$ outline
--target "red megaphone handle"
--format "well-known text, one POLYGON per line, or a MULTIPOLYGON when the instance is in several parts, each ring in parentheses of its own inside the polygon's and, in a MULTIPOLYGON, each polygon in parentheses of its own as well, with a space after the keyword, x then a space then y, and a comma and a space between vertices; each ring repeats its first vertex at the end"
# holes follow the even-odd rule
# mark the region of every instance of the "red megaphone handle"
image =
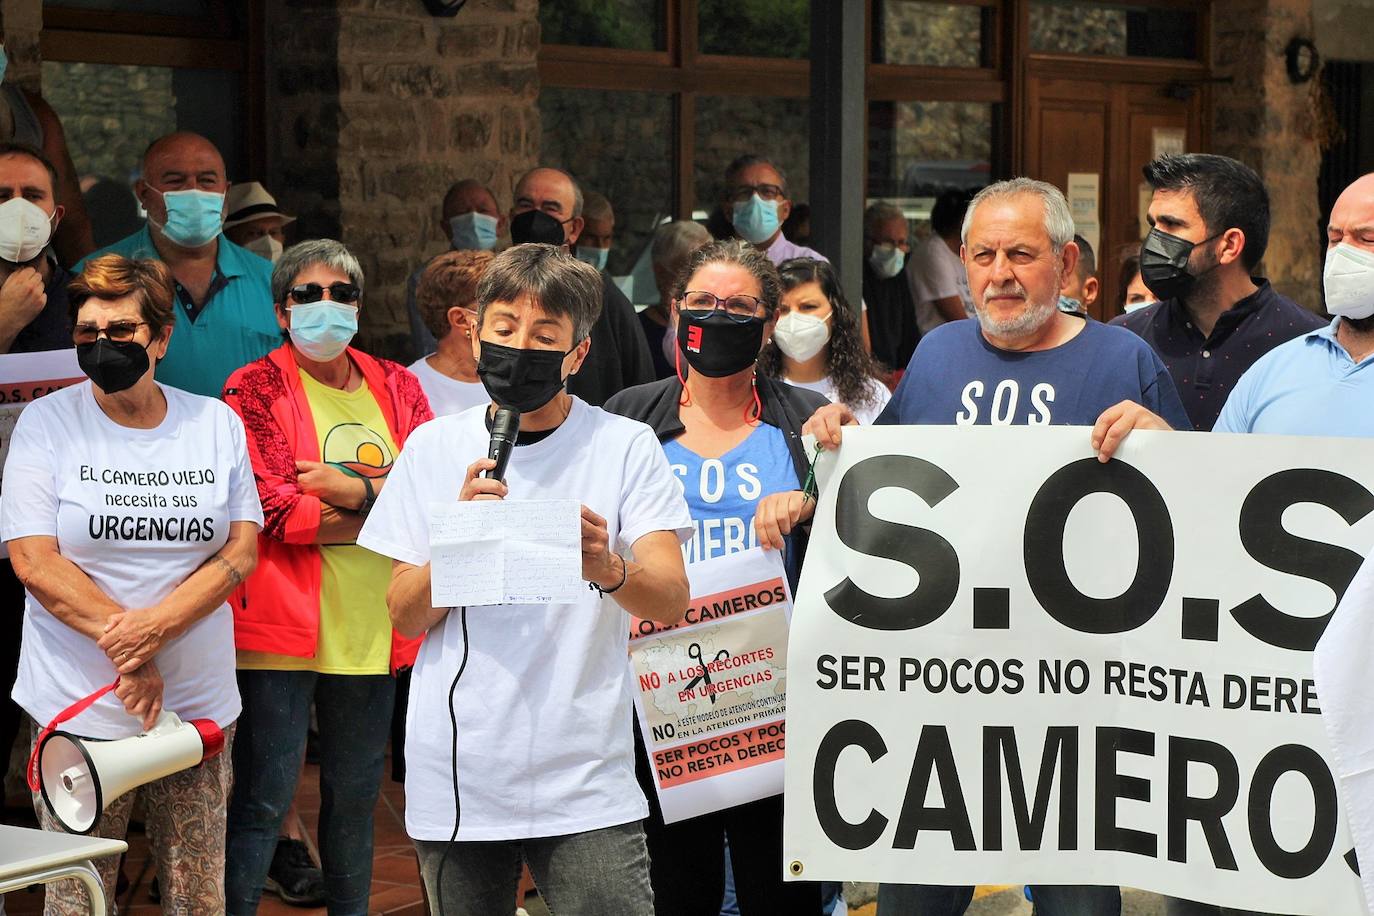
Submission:
POLYGON ((36 792, 40 790, 39 756, 44 740, 59 725, 79 715, 118 685, 121 679, 117 676, 114 682, 77 701, 58 714, 50 723, 41 730, 35 742, 28 763, 27 780, 30 790, 36 792))

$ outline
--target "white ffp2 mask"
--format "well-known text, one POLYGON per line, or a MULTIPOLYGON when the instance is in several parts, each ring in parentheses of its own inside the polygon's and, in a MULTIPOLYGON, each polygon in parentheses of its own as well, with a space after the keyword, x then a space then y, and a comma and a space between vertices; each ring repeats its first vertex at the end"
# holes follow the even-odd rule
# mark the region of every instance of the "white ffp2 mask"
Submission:
POLYGON ((1374 253, 1343 242, 1328 251, 1324 271, 1324 284, 1326 307, 1331 314, 1350 319, 1363 319, 1374 315, 1374 253))

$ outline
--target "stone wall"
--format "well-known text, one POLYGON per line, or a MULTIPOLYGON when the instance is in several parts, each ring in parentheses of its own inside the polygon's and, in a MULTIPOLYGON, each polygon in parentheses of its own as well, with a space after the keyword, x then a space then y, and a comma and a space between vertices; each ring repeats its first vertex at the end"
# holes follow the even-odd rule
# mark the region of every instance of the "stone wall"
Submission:
POLYGON ((615 235, 607 269, 615 276, 630 273, 633 258, 651 235, 659 219, 672 213, 672 100, 665 94, 632 91, 616 92, 545 87, 539 94, 542 145, 539 164, 566 169, 585 189, 598 191, 610 200, 616 215, 615 235))
POLYGON ((153 140, 177 129, 176 101, 171 68, 52 62, 42 64, 43 96, 61 116, 68 144, 79 175, 95 175, 126 183, 139 166, 146 147, 153 140))
POLYGON ((1216 76, 1233 80, 1213 93, 1214 113, 1212 151, 1239 159, 1259 171, 1271 197, 1271 232, 1262 270, 1280 292, 1311 308, 1320 306, 1323 235, 1320 230, 1317 187, 1321 158, 1314 95, 1319 79, 1295 86, 1287 77, 1284 50, 1291 37, 1312 35, 1311 0, 1217 0, 1215 11, 1214 65, 1216 76))
POLYGON ((299 216, 298 237, 339 237, 361 259, 367 278, 361 345, 383 355, 406 356, 405 282, 412 270, 448 246, 439 220, 442 194, 455 181, 471 176, 491 185, 503 210, 510 207, 514 180, 537 161, 539 149, 537 0, 470 0, 456 18, 432 18, 418 0, 270 0, 268 7, 268 183, 285 208, 299 216))
POLYGON ((39 37, 42 26, 42 0, 0 0, 0 27, 8 60, 4 82, 13 83, 34 92, 39 92, 41 87, 39 37))

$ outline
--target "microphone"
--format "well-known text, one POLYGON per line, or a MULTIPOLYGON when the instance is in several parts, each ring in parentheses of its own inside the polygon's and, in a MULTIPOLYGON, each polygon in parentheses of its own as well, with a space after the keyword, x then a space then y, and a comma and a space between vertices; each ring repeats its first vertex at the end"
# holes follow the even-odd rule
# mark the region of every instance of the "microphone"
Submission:
POLYGON ((520 411, 507 407, 499 407, 496 411, 492 423, 488 457, 496 462, 496 468, 483 472, 483 476, 504 481, 504 476, 520 427, 520 411))

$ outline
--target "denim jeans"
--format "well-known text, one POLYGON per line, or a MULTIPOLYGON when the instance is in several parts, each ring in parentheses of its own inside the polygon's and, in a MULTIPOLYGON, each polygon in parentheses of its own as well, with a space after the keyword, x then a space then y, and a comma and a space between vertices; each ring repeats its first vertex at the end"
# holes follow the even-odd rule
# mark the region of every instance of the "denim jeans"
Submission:
MULTIPOLYGON (((974 887, 881 884, 879 889, 878 916, 962 916, 972 901, 974 887)), ((1040 885, 1031 887, 1036 916, 1119 916, 1121 909, 1120 890, 1116 887, 1040 885)))
POLYGON ((321 807, 319 814, 320 854, 329 916, 361 916, 368 911, 373 853, 373 814, 379 791, 396 685, 391 675, 331 675, 305 671, 240 670, 237 676, 243 703, 233 754, 235 783, 227 818, 226 892, 227 912, 236 916, 256 913, 261 891, 274 852, 282 821, 293 799, 304 757, 311 702, 315 704, 319 734, 321 807))
POLYGON ((653 893, 650 886, 648 857, 641 824, 632 823, 562 836, 504 841, 459 841, 451 845, 443 841, 414 840, 430 912, 447 916, 485 916, 513 913, 521 862, 527 863, 544 902, 555 916, 643 916, 654 913, 653 893), (439 870, 447 855, 440 887, 439 870))

